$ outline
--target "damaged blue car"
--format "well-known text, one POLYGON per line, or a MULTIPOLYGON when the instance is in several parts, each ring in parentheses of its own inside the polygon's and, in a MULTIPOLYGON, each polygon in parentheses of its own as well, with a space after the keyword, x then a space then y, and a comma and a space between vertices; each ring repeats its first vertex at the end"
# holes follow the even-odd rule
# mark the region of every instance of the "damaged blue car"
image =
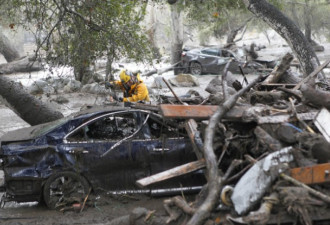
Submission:
POLYGON ((34 201, 44 201, 49 208, 55 208, 68 198, 72 198, 76 196, 86 196, 89 192, 109 191, 113 192, 128 191, 135 193, 173 193, 173 191, 192 190, 199 189, 205 182, 204 174, 200 171, 188 174, 148 186, 148 189, 141 189, 136 184, 137 180, 192 161, 197 160, 183 125, 173 121, 166 121, 157 113, 148 110, 123 107, 103 107, 101 108, 91 108, 85 111, 48 123, 16 130, 8 133, 1 137, 1 145, 0 156, 2 160, 1 168, 4 173, 4 182, 1 188, 5 193, 3 201, 29 202, 34 201))

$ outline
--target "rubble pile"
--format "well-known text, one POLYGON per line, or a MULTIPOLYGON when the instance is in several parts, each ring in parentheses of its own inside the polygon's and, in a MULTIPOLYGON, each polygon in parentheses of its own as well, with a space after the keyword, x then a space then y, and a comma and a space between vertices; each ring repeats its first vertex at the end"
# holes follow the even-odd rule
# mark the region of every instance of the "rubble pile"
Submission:
MULTIPOLYGON (((175 221, 179 224, 277 224, 289 223, 309 225, 316 221, 320 222, 330 219, 330 191, 329 187, 330 177, 330 97, 329 86, 326 81, 315 84, 315 78, 330 61, 323 64, 313 73, 298 83, 285 83, 281 82, 283 76, 290 76, 290 63, 293 57, 288 53, 271 73, 260 77, 251 83, 245 85, 231 79, 227 73, 222 77, 215 77, 206 89, 211 95, 206 99, 201 98, 198 94, 190 97, 181 98, 175 95, 160 105, 160 112, 165 119, 185 121, 187 130, 199 162, 195 169, 200 168, 200 164, 206 166, 205 175, 208 182, 194 202, 187 202, 181 197, 174 197, 165 202, 165 207, 169 215, 168 223, 175 221)), ((187 172, 183 168, 179 176, 187 172)))

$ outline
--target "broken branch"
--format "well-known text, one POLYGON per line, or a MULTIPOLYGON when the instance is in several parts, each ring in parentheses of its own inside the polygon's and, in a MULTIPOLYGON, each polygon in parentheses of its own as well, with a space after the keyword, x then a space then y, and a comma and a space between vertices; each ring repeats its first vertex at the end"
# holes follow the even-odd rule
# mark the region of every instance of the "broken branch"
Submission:
POLYGON ((305 189, 309 192, 315 196, 319 198, 328 203, 330 203, 330 196, 328 196, 322 193, 311 188, 303 183, 302 183, 291 177, 283 173, 279 175, 281 176, 281 178, 294 184, 300 187, 306 188, 305 189))
POLYGON ((193 216, 187 224, 192 225, 194 224, 199 225, 207 218, 211 211, 214 207, 216 203, 220 193, 220 177, 218 169, 216 157, 214 153, 213 146, 213 141, 215 132, 215 128, 223 116, 233 107, 240 96, 242 95, 252 87, 260 80, 261 76, 260 76, 248 85, 226 100, 223 105, 219 106, 217 110, 210 119, 206 131, 204 145, 204 155, 206 162, 207 169, 206 172, 208 179, 208 194, 205 200, 196 211, 193 216))

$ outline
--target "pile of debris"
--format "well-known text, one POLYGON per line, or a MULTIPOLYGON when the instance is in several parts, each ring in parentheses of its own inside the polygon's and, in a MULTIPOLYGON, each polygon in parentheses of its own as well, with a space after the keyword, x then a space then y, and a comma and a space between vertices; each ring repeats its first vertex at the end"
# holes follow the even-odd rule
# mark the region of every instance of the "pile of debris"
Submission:
POLYGON ((288 77, 293 77, 289 69, 290 63, 293 58, 291 54, 287 54, 268 76, 260 76, 251 83, 241 84, 237 81, 230 81, 228 73, 224 73, 223 79, 215 78, 205 90, 211 94, 206 100, 197 95, 190 99, 180 99, 169 86, 174 96, 165 104, 159 105, 159 111, 165 119, 183 120, 198 159, 199 160, 140 180, 136 182, 141 187, 200 169, 204 167, 207 183, 194 202, 188 203, 183 197, 174 197, 165 201, 164 205, 169 215, 168 224, 174 221, 178 224, 281 224, 287 222, 311 225, 315 221, 329 220, 330 193, 329 189, 330 175, 330 98, 329 85, 322 83, 322 89, 316 86, 314 82, 316 76, 329 64, 330 60, 326 62, 306 78, 297 83, 297 79, 289 79, 293 83, 287 83, 288 77))

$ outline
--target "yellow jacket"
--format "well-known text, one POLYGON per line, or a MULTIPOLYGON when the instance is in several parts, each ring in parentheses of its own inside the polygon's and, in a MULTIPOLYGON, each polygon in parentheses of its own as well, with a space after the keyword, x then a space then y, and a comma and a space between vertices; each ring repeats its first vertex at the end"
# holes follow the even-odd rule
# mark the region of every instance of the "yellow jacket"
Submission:
MULTIPOLYGON (((129 102, 146 101, 150 101, 149 94, 147 87, 140 78, 139 80, 138 78, 138 83, 134 84, 131 86, 129 91, 128 92, 128 97, 124 97, 123 100, 125 102, 129 102)), ((114 83, 120 87, 123 92, 125 92, 126 91, 121 81, 115 81, 114 83)), ((137 77, 139 78, 139 76, 137 77)))

